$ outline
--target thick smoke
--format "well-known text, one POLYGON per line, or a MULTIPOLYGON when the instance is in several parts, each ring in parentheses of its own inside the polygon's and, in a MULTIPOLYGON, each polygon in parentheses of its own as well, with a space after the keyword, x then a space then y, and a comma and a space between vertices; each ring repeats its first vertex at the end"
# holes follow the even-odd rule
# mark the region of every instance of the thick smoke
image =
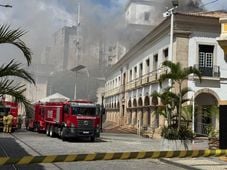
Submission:
MULTIPOLYGON (((111 41, 113 42, 119 40, 124 41, 125 45, 137 42, 131 37, 125 36, 125 32, 130 31, 125 27, 124 12, 125 6, 128 0, 105 0, 108 5, 102 5, 101 3, 97 3, 98 0, 47 0, 2 0, 0 4, 9 4, 13 5, 13 8, 1 8, 0 15, 0 19, 2 23, 6 23, 16 28, 18 27, 22 28, 28 32, 23 38, 28 45, 32 50, 34 55, 33 60, 34 62, 39 61, 41 51, 50 44, 53 33, 55 32, 64 26, 71 26, 76 24, 77 16, 77 5, 79 1, 81 5, 81 29, 81 34, 84 34, 91 44, 100 40, 104 41, 111 41)), ((194 11, 203 10, 199 7, 211 1, 212 0, 179 0, 180 5, 178 10, 187 11, 194 11)), ((162 14, 166 9, 166 7, 170 8, 172 6, 170 0, 159 0, 160 6, 155 7, 158 15, 154 19, 158 22, 163 19, 162 14)), ((214 8, 216 4, 216 9, 223 9, 225 6, 225 0, 219 0, 217 3, 211 4, 204 7, 205 8, 214 8)), ((14 57, 18 55, 17 51, 13 52, 10 50, 3 48, 1 48, 1 54, 14 57)), ((19 55, 18 59, 25 62, 19 55)), ((4 62, 3 57, 0 61, 4 62)), ((129 35, 132 36, 133 32, 129 35)))
MULTIPOLYGON (((28 33, 22 38, 31 49, 33 53, 33 58, 32 63, 41 63, 41 57, 45 48, 52 46, 53 40, 53 34, 61 29, 62 27, 67 26, 71 27, 77 25, 77 6, 79 2, 81 6, 80 29, 80 36, 83 37, 82 43, 83 51, 86 55, 90 57, 89 61, 97 60, 93 58, 94 54, 90 47, 96 47, 99 43, 108 44, 114 43, 118 41, 129 49, 155 27, 155 25, 145 29, 136 29, 127 27, 124 16, 125 8, 128 0, 1 0, 1 4, 8 4, 13 5, 13 8, 6 8, 0 7, 0 17, 1 23, 9 25, 14 28, 22 28, 28 33)), ((179 6, 178 11, 198 11, 210 9, 214 10, 226 8, 226 0, 220 0, 213 4, 203 5, 212 1, 210 0, 179 0, 179 6)), ((6 63, 11 59, 15 57, 18 62, 26 63, 26 62, 21 53, 14 47, 7 45, 0 45, 1 57, 0 64, 6 63)), ((162 13, 166 11, 166 8, 172 8, 171 0, 153 0, 157 6, 155 6, 155 15, 152 15, 156 25, 163 20, 162 13)), ((72 80, 74 75, 72 75, 72 80)))

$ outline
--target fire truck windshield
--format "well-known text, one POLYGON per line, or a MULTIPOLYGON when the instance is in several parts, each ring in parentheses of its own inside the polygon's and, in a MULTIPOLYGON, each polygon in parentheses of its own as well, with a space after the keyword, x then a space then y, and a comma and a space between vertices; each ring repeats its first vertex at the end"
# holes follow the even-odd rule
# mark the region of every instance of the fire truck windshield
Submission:
POLYGON ((79 107, 72 107, 72 114, 74 115, 78 115, 91 116, 95 116, 96 114, 96 108, 91 107, 93 108, 79 107))
POLYGON ((0 116, 4 116, 6 112, 7 113, 10 109, 11 108, 1 107, 0 107, 0 116))

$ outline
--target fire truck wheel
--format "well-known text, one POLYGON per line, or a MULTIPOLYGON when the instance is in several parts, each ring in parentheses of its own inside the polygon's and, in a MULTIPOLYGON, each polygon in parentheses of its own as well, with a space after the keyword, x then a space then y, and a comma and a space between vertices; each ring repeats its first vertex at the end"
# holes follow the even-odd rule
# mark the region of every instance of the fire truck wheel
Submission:
POLYGON ((61 131, 61 135, 60 136, 63 142, 64 141, 66 140, 65 133, 65 127, 63 127, 61 131))
POLYGON ((51 126, 47 125, 46 130, 46 135, 49 136, 50 134, 50 127, 51 126))
POLYGON ((95 136, 91 136, 90 139, 91 142, 94 142, 95 140, 95 136))
POLYGON ((40 128, 40 125, 38 123, 37 128, 37 132, 40 133, 41 132, 40 128))
POLYGON ((50 127, 50 133, 49 131, 50 137, 54 137, 55 133, 54 135, 54 126, 52 124, 50 127))
POLYGON ((34 124, 34 127, 33 131, 35 132, 39 131, 37 129, 37 124, 34 124))

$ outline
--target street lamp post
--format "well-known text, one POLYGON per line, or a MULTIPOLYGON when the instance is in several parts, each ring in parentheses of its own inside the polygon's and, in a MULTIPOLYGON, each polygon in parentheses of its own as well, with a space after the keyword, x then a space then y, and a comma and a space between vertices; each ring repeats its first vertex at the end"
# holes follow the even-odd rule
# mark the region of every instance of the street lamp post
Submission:
POLYGON ((75 72, 75 81, 74 94, 74 98, 75 100, 77 96, 76 93, 77 95, 77 91, 76 88, 77 90, 76 85, 77 74, 76 76, 77 71, 78 71, 85 68, 85 66, 83 65, 79 65, 71 69, 70 70, 74 72, 75 72))
POLYGON ((193 90, 192 99, 192 131, 194 134, 195 130, 195 93, 193 90))
POLYGON ((90 99, 89 92, 89 87, 90 79, 90 75, 88 70, 86 66, 85 68, 88 80, 87 81, 87 91, 86 89, 87 93, 87 99, 90 99))
POLYGON ((170 28, 170 39, 169 54, 169 60, 172 61, 173 55, 173 33, 174 17, 174 11, 178 6, 178 0, 172 0, 172 3, 173 7, 169 9, 165 12, 163 13, 163 17, 169 17, 169 16, 171 17, 170 28))
MULTIPOLYGON (((86 70, 87 78, 88 78, 86 86, 87 97, 89 100, 89 87, 90 75, 88 70, 86 66, 82 65, 79 65, 71 69, 71 71, 75 72, 75 77, 77 77, 76 72, 77 74, 77 71, 84 69, 86 70)), ((77 96, 76 95, 76 82, 75 82, 74 97, 75 100, 77 96)))
MULTIPOLYGON (((169 51, 169 55, 168 59, 169 61, 173 61, 173 36, 174 20, 174 11, 178 6, 178 0, 172 0, 172 4, 173 6, 172 8, 167 10, 167 11, 163 13, 163 17, 169 17, 169 16, 171 17, 170 26, 170 40, 169 51)), ((169 81, 169 86, 172 86, 172 82, 170 78, 169 81)))

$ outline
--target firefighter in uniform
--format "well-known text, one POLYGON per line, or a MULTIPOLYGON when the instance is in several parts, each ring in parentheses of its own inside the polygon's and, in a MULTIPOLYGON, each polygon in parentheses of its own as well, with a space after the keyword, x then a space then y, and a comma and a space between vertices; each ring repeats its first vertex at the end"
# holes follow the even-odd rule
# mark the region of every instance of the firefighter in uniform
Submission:
POLYGON ((8 113, 5 113, 4 117, 3 115, 3 132, 5 132, 6 134, 7 130, 7 119, 8 113))
POLYGON ((11 113, 9 113, 7 117, 7 127, 6 131, 7 133, 11 133, 12 129, 13 117, 11 113))

